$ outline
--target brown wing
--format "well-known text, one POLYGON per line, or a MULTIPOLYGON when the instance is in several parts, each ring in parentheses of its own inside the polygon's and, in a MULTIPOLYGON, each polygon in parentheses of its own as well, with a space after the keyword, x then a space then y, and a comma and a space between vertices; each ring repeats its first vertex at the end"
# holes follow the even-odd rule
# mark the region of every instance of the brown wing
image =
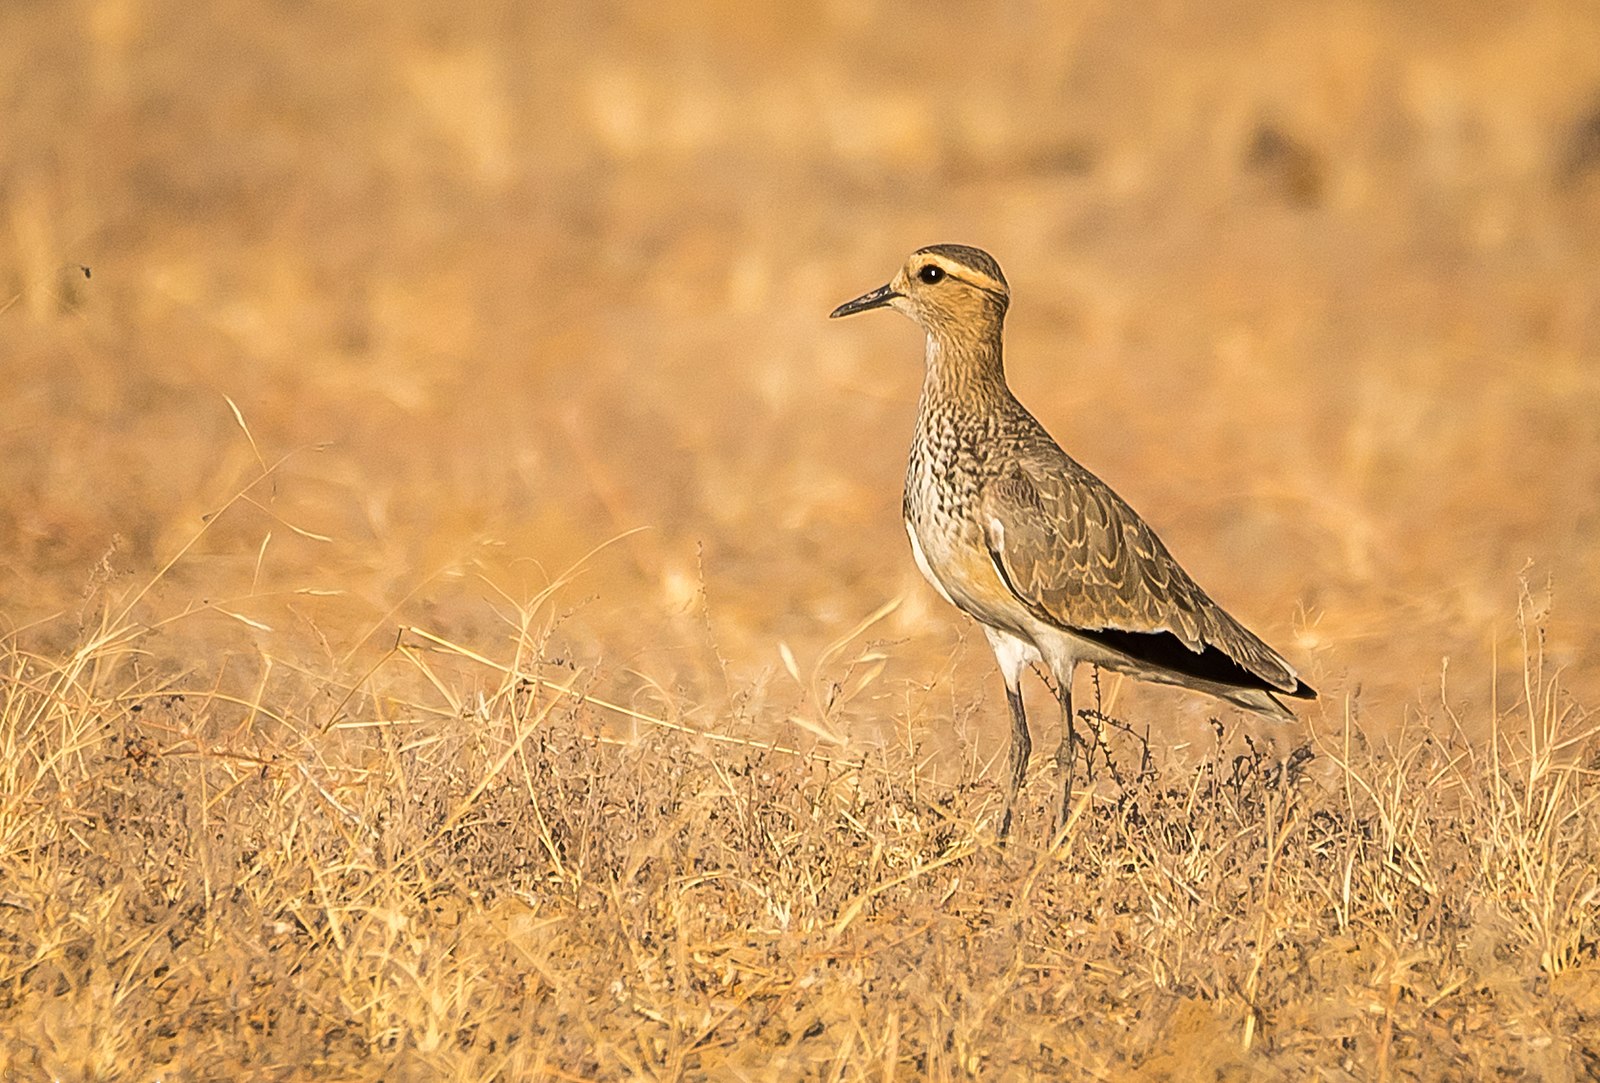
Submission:
POLYGON ((1075 632, 1097 634, 1118 651, 1223 683, 1257 685, 1292 695, 1314 696, 1284 659, 1212 601, 1182 568, 1147 524, 1109 487, 1053 446, 1027 449, 1008 471, 987 486, 981 498, 986 538, 997 570, 1012 592, 1040 618, 1075 632))

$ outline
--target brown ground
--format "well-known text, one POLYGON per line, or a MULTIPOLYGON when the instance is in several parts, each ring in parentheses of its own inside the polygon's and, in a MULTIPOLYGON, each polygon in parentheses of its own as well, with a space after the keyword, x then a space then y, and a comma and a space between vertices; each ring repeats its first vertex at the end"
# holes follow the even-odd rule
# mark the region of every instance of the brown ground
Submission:
MULTIPOLYGON (((14 0, 0 12, 0 893, 0 1079, 988 1078, 1581 1078, 1600 1071, 1600 809, 1592 709, 1600 689, 1600 16, 1591 4, 865 5, 622 5, 14 0), (1081 677, 1079 698, 1109 719, 1097 790, 1056 846, 1044 837, 1051 770, 1040 758, 1020 839, 994 846, 1005 702, 982 640, 919 580, 898 523, 899 482, 921 368, 916 331, 890 314, 830 325, 830 307, 883 281, 911 248, 938 240, 980 244, 999 256, 1012 282, 1012 385, 1072 453, 1123 492, 1211 593, 1298 663, 1323 696, 1294 727, 1269 727, 1194 696, 1081 677)), ((1036 742, 1049 749, 1057 721, 1035 686, 1036 742)))

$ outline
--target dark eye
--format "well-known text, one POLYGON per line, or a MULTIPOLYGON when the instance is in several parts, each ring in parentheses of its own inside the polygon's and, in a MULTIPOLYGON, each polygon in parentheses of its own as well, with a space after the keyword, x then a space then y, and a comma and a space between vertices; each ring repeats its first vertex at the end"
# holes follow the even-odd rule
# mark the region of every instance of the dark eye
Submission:
POLYGON ((936 265, 930 264, 919 269, 917 276, 924 284, 936 284, 944 278, 946 273, 942 268, 936 265))

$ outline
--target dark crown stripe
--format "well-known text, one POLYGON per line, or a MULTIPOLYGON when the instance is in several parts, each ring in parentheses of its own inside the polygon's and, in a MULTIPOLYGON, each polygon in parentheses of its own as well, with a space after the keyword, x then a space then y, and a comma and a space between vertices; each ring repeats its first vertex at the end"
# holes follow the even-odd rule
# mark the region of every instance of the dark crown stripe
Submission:
POLYGON ((1002 288, 1009 289, 1008 284, 997 261, 985 251, 971 246, 956 244, 938 244, 919 249, 920 252, 935 255, 983 275, 1000 284, 1002 288))

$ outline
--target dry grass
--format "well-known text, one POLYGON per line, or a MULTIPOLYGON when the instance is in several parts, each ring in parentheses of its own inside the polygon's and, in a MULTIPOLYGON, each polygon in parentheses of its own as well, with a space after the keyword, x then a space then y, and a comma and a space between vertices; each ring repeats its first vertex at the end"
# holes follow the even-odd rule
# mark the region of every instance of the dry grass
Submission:
MULTIPOLYGON (((0 828, 0 1079, 333 1078, 1586 1078, 1600 1072, 1600 767, 1594 613, 1600 604, 1600 23, 1587 6, 1090 7, 694 6, 357 4, 329 7, 73 0, 0 5, 0 828), (822 315, 936 239, 990 247, 1013 279, 1012 383, 1071 450, 1133 500, 1216 596, 1299 662, 1324 696, 1295 727, 1271 728, 1192 697, 1084 676, 1078 695, 1102 730, 1096 780, 1059 839, 1042 838, 1050 769, 1037 765, 1020 839, 994 845, 1005 704, 985 648, 917 579, 897 519, 899 474, 918 381, 916 336, 887 317, 839 328, 822 315)), ((1047 697, 1033 688, 1037 739, 1055 737, 1047 697)))
MULTIPOLYGON (((522 611, 514 649, 498 663, 424 631, 408 630, 386 660, 437 688, 424 704, 383 700, 381 672, 335 702, 272 709, 202 688, 181 692, 129 684, 117 660, 139 637, 112 625, 67 660, 5 654, 0 983, 11 1046, 0 1069, 6 1078, 169 1078, 221 1065, 255 1074, 379 1078, 956 1078, 978 1073, 1125 1078, 1492 1076, 1575 1078, 1600 1069, 1595 783, 1600 727, 1579 724, 1530 644, 1526 697, 1487 745, 1418 726, 1379 742, 1350 721, 1281 762, 1222 731, 1197 768, 1160 770, 1126 726, 1104 726, 1099 768, 1121 780, 1094 799, 1086 791, 1059 837, 996 848, 997 788, 967 770, 947 779, 928 771, 917 746, 823 755, 779 748, 737 731, 708 736, 588 697, 578 676, 552 677, 542 612, 522 611), (613 737, 620 712, 633 732, 613 737)), ((1033 785, 1031 823, 1043 822, 1048 785, 1033 785)))

